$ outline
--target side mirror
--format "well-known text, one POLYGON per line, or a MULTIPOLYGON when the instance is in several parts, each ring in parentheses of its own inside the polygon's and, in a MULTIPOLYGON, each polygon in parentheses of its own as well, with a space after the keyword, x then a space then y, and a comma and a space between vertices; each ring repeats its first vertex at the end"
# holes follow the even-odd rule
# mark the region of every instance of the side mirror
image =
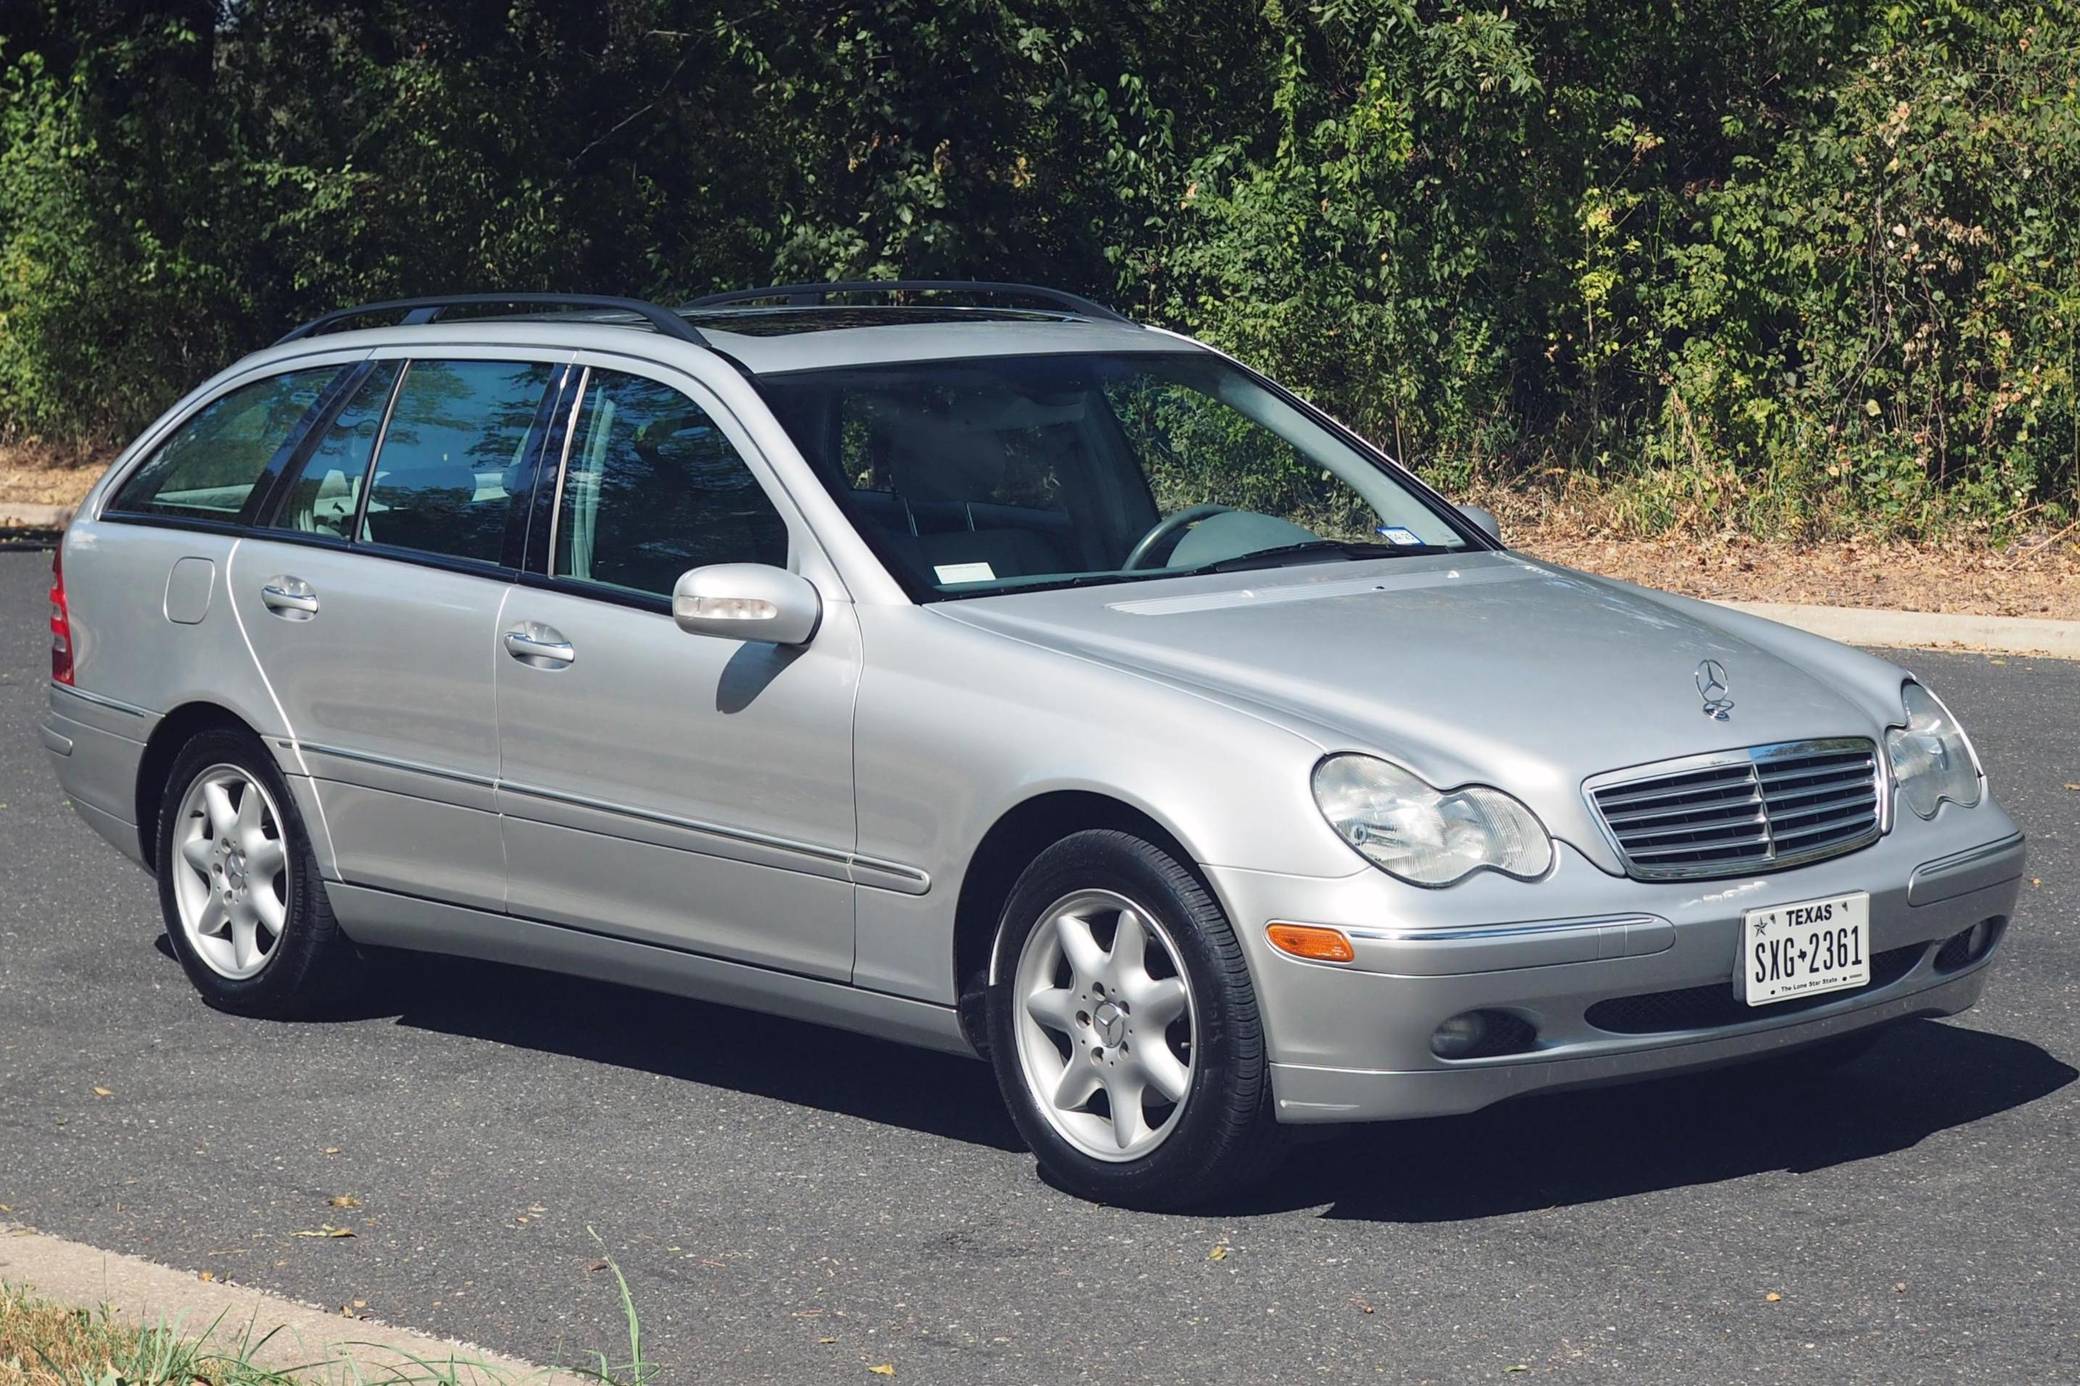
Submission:
POLYGON ((822 609, 819 591, 805 578, 780 568, 754 563, 732 563, 700 567, 684 573, 675 584, 672 602, 674 621, 685 632, 728 639, 794 646, 808 643, 819 625, 822 609))
POLYGON ((1497 542, 1503 542, 1498 519, 1492 512, 1483 507, 1468 504, 1457 506, 1460 513, 1486 535, 1497 542))

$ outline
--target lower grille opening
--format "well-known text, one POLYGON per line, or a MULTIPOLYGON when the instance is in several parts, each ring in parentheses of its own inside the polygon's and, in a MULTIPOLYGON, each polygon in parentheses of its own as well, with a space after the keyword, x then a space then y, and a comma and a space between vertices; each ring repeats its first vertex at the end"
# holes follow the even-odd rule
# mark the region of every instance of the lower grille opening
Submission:
POLYGON ((1989 954, 1997 943, 2007 922, 2004 917, 1996 916, 1984 920, 1946 940, 1936 955, 1934 966, 1938 972, 1954 972, 1981 960, 1989 954))
POLYGON ((1909 974, 1927 951, 1928 944, 1914 944, 1874 954, 1871 960, 1870 984, 1855 991, 1837 991, 1789 1000, 1764 1007, 1750 1007, 1733 992, 1731 982, 1603 1000, 1592 1005, 1584 1015, 1589 1025, 1616 1034, 1649 1034, 1717 1028, 1831 1004, 1850 996, 1887 986, 1909 974))

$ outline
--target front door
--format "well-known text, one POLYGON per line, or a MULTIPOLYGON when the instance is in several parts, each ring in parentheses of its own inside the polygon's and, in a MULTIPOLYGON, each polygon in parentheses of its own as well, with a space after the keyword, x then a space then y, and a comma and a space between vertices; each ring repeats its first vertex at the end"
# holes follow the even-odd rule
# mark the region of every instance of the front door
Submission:
POLYGON ((735 422, 697 382, 592 366, 579 383, 575 413, 540 483, 556 489, 546 537, 502 615, 496 677, 501 766, 499 789, 512 913, 821 978, 849 979, 853 946, 851 715, 862 654, 850 603, 780 494, 735 422), (687 569, 726 561, 792 566, 819 585, 826 611, 812 642, 796 649, 685 634, 669 615, 673 583, 687 569))

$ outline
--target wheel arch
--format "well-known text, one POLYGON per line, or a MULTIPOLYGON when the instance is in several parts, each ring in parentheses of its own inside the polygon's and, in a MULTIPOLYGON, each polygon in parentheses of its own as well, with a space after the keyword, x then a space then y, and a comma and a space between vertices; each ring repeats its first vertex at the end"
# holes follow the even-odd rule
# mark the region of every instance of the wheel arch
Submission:
POLYGON ((255 727, 224 705, 200 699, 183 704, 164 715, 152 729, 140 759, 135 792, 136 820, 140 849, 149 869, 156 871, 159 824, 168 778, 183 747, 198 735, 209 730, 231 730, 259 738, 255 727))
POLYGON ((955 907, 953 967, 961 1026, 978 1053, 987 1053, 988 1036, 984 1010, 995 934, 1005 902, 1020 873, 1046 848, 1079 831, 1107 829, 1129 833, 1159 847, 1213 891, 1195 857, 1176 831, 1140 806, 1097 790, 1055 789, 1027 798, 1001 814, 979 841, 962 874, 955 907))

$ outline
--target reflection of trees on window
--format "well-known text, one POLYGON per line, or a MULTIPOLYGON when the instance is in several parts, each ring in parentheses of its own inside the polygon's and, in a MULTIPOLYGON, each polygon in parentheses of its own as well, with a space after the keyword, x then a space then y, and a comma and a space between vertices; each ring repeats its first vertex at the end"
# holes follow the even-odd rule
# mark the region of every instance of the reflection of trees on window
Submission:
POLYGON ((503 485, 506 469, 523 460, 534 419, 554 368, 545 362, 413 361, 406 370, 383 441, 364 518, 363 541, 494 562, 500 558, 512 499, 503 485))
POLYGON ((1121 371, 1106 382, 1105 395, 1144 468, 1160 509, 1166 514, 1204 503, 1216 503, 1284 518, 1322 537, 1368 539, 1376 521, 1361 495, 1287 441, 1208 392, 1215 382, 1193 383, 1193 363, 1176 366, 1178 380, 1150 371, 1121 371))
POLYGON ((118 508, 227 518, 240 512, 260 474, 340 370, 336 366, 284 373, 237 389, 206 406, 127 481, 116 503, 118 508))
POLYGON ((667 596, 682 572, 712 563, 744 561, 784 565, 788 553, 785 525, 736 451, 704 411, 672 387, 640 377, 595 370, 586 390, 580 425, 567 468, 556 543, 556 574, 667 596))
POLYGON ((519 458, 553 367, 543 363, 456 361, 413 361, 384 442, 383 467, 465 466, 477 471, 504 470, 519 458))

